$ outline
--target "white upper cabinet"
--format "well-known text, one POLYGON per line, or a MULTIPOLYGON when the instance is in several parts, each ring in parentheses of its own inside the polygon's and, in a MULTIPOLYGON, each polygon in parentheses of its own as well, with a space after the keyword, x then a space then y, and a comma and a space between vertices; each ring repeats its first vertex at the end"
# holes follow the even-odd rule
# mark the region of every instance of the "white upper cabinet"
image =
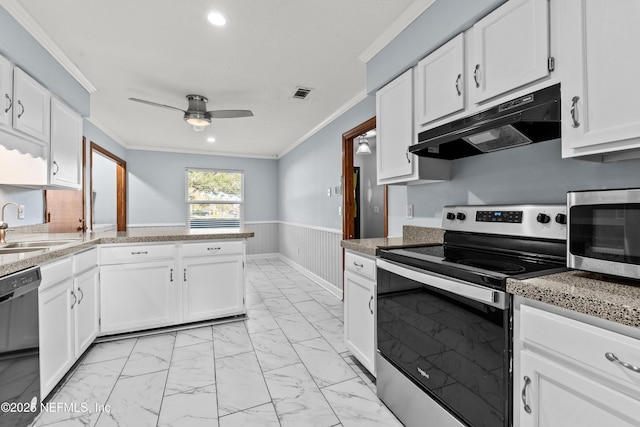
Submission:
POLYGON ((13 122, 13 127, 18 130, 41 141, 48 143, 50 135, 50 92, 18 67, 14 67, 14 75, 13 122))
POLYGON ((50 184, 78 190, 81 186, 82 142, 82 120, 81 116, 56 98, 51 98, 51 137, 49 161, 49 178, 50 184))
POLYGON ((437 182, 450 179, 450 164, 447 160, 427 158, 420 158, 408 152, 410 146, 414 143, 413 112, 413 70, 410 69, 382 88, 376 93, 377 137, 376 153, 377 167, 377 185, 437 182))
POLYGON ((5 126, 10 127, 12 122, 11 117, 12 112, 11 111, 13 100, 13 66, 8 60, 1 56, 0 57, 0 126, 5 126))
MULTIPOLYGON (((565 68, 562 72, 562 157, 571 157, 587 155, 605 155, 616 152, 610 160, 622 159, 625 155, 624 151, 640 148, 640 85, 635 84, 640 66, 637 43, 640 38, 640 3, 636 0, 618 0, 614 2, 575 0, 561 1, 560 18, 562 30, 560 34, 560 53, 565 68)), ((634 157, 640 156, 636 153, 627 153, 634 157)))
POLYGON ((378 185, 399 182, 412 175, 414 169, 412 164, 413 156, 407 151, 413 140, 413 81, 412 70, 408 70, 391 82, 379 90, 376 94, 377 136, 377 147, 376 152, 378 185))
POLYGON ((472 27, 470 63, 468 69, 469 94, 472 102, 478 104, 543 78, 549 75, 549 5, 548 0, 510 0, 477 23, 472 27))
POLYGON ((416 100, 415 105, 417 125, 421 126, 464 109, 465 105, 466 88, 465 65, 464 34, 461 33, 418 63, 415 69, 416 100))

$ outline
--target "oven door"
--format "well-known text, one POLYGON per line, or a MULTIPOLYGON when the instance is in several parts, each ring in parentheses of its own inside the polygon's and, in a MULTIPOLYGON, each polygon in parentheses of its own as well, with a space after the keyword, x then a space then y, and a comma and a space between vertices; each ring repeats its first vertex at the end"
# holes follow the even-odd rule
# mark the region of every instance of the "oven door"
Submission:
POLYGON ((568 193, 568 231, 567 260, 569 268, 609 274, 636 279, 640 279, 640 217, 640 190, 612 190, 608 191, 582 192, 568 193))
MULTIPOLYGON (((397 263, 377 259, 377 345, 380 356, 464 424, 476 427, 503 427, 511 425, 511 376, 510 371, 511 349, 510 308, 508 293, 449 278, 397 263)), ((432 419, 422 419, 427 426, 432 419)), ((385 387, 378 378, 379 387, 385 387)))

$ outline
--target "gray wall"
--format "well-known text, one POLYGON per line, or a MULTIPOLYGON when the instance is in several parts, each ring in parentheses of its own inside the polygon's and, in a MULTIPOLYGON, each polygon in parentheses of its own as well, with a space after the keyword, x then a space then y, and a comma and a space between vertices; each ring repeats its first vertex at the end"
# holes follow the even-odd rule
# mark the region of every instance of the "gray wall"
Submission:
POLYGON ((278 165, 277 160, 200 155, 135 150, 129 150, 127 163, 128 177, 128 207, 129 213, 128 224, 184 224, 186 220, 185 189, 185 169, 190 167, 201 168, 239 170, 244 171, 244 221, 269 221, 278 219, 277 207, 278 191, 278 165))
POLYGON ((344 113, 279 160, 279 219, 286 222, 342 230, 342 217, 339 213, 339 209, 342 205, 342 196, 334 193, 335 187, 341 185, 342 134, 363 122, 375 116, 375 96, 369 96, 344 113), (327 188, 332 188, 332 197, 327 196, 327 188))

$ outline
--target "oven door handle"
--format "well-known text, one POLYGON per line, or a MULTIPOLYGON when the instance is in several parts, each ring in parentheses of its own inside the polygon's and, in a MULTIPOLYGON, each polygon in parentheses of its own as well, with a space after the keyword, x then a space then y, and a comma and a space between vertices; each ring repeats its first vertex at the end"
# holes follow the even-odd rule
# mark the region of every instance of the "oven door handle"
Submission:
POLYGON ((428 286, 449 292, 501 309, 505 309, 507 305, 504 292, 498 291, 468 283, 434 273, 429 273, 382 259, 377 259, 376 262, 377 267, 428 286))

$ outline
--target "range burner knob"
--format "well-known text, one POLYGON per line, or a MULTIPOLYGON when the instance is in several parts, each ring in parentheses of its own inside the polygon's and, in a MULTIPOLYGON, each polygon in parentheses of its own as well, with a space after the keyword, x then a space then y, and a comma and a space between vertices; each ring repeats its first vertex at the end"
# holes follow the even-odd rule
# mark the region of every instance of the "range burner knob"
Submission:
POLYGON ((466 218, 466 214, 465 214, 461 212, 459 212, 458 214, 457 212, 456 218, 461 221, 465 220, 466 218))
POLYGON ((563 224, 563 225, 567 223, 566 214, 560 213, 558 213, 555 218, 555 222, 559 224, 563 224))
POLYGON ((451 220, 455 220, 456 217, 454 213, 450 212, 449 211, 446 215, 446 219, 451 220))
POLYGON ((539 213, 536 218, 537 222, 544 224, 548 223, 550 222, 550 218, 549 215, 543 213, 539 213))

